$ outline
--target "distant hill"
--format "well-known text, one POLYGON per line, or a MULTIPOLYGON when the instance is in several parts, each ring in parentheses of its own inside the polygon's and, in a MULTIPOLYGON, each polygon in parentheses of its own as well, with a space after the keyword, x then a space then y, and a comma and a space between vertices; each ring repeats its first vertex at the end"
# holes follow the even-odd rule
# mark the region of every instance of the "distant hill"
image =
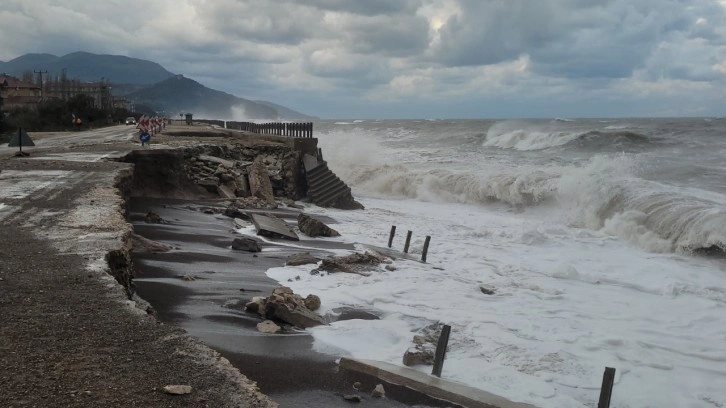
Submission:
POLYGON ((100 55, 84 52, 76 52, 59 57, 49 54, 27 54, 6 62, 0 62, 0 71, 19 77, 26 71, 47 70, 50 76, 60 74, 65 68, 68 78, 86 81, 98 81, 102 78, 110 83, 123 84, 150 85, 169 78, 175 75, 167 70, 157 63, 140 59, 117 55, 100 55))
POLYGON ((315 118, 271 102, 247 100, 227 93, 208 88, 195 81, 173 73, 167 70, 159 64, 151 61, 116 55, 101 55, 84 52, 76 52, 59 57, 49 54, 26 54, 7 62, 0 61, 0 71, 20 78, 24 72, 41 70, 48 71, 49 78, 58 74, 65 70, 68 78, 91 82, 103 79, 112 85, 114 95, 125 97, 138 104, 147 105, 155 110, 173 117, 182 112, 191 112, 197 118, 242 120, 247 119, 275 119, 304 120, 315 118))
POLYGON ((243 118, 258 119, 269 119, 274 120, 278 118, 278 111, 272 107, 261 104, 226 93, 208 88, 193 80, 178 74, 173 77, 125 96, 132 101, 148 105, 158 111, 162 111, 170 117, 174 117, 180 113, 190 112, 197 117, 221 119, 239 119, 243 118))

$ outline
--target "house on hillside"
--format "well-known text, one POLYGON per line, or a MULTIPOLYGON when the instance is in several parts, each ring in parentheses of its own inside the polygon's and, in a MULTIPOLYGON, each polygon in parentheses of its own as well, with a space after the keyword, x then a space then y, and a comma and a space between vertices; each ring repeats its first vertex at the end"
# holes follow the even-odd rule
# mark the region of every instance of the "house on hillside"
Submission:
POLYGON ((42 96, 41 88, 33 83, 23 81, 15 77, 4 74, 0 74, 0 96, 3 100, 3 109, 28 108, 35 109, 42 96))

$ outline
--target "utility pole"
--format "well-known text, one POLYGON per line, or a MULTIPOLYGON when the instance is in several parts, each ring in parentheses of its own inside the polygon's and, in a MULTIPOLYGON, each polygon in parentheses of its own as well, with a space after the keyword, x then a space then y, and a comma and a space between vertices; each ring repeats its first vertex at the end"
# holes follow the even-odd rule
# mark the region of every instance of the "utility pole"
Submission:
POLYGON ((43 99, 43 76, 44 72, 46 74, 49 72, 46 70, 44 71, 32 71, 35 73, 39 74, 40 80, 40 100, 42 103, 43 99))

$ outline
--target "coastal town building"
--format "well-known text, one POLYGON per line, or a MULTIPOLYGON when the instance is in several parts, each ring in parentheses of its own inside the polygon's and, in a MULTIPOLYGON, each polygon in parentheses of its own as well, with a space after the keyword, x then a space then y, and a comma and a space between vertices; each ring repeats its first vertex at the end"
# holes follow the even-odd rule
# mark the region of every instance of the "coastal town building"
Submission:
POLYGON ((15 77, 4 74, 0 74, 0 97, 3 101, 3 108, 5 110, 18 108, 29 107, 33 108, 37 105, 41 98, 41 88, 33 83, 21 80, 15 77))
POLYGON ((19 108, 35 109, 42 100, 58 99, 66 101, 78 95, 86 95, 93 98, 95 107, 99 109, 110 110, 117 108, 129 109, 132 103, 124 98, 116 99, 112 94, 112 88, 107 81, 102 80, 95 82, 84 82, 77 80, 70 80, 62 75, 44 82, 34 83, 30 80, 23 80, 7 74, 0 74, 0 97, 3 101, 3 109, 8 110, 19 108))

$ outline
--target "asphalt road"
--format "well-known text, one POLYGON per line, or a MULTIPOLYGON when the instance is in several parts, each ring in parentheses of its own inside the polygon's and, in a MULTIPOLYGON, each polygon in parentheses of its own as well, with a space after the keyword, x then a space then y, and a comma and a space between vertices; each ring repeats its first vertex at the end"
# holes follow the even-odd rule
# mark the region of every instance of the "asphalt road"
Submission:
POLYGON ((111 407, 128 406, 151 407, 273 407, 277 405, 259 392, 255 385, 216 352, 172 325, 166 325, 146 314, 143 301, 138 308, 111 275, 106 257, 110 253, 126 253, 130 248, 128 239, 131 228, 125 218, 124 201, 115 185, 116 180, 132 171, 130 164, 103 160, 140 147, 132 140, 136 130, 121 125, 87 132, 31 135, 37 146, 23 149, 30 156, 14 157, 17 148, 0 147, 0 407, 111 407), (162 391, 165 385, 191 385, 192 393, 174 397, 162 391))

